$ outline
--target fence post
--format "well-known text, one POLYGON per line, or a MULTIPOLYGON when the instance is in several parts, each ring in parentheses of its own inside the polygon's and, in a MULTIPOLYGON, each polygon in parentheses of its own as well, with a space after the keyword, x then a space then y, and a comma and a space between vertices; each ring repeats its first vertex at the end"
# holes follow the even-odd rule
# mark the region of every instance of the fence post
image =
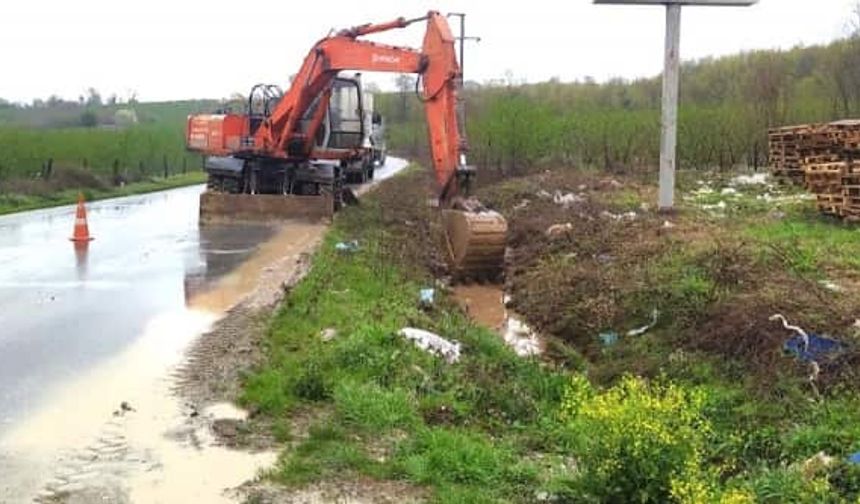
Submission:
POLYGON ((52 176, 53 170, 53 158, 49 158, 47 162, 47 177, 49 180, 52 176))
POLYGON ((164 154, 163 157, 163 161, 164 179, 168 178, 169 173, 169 169, 168 162, 166 154, 164 154))
POLYGON ((119 186, 120 184, 119 167, 119 161, 118 159, 114 159, 112 167, 113 182, 114 186, 119 186))
POLYGON ((188 158, 184 157, 182 159, 182 174, 185 175, 187 170, 187 159, 188 158))

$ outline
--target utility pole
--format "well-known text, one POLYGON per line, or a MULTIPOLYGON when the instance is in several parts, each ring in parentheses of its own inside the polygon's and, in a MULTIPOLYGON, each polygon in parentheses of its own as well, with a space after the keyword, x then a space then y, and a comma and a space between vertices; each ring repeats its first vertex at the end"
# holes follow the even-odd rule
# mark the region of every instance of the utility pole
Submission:
POLYGON ((680 70, 680 49, 681 7, 685 5, 690 6, 751 6, 759 0, 594 0, 594 4, 655 5, 664 5, 666 10, 666 24, 664 64, 662 96, 661 142, 658 207, 661 211, 673 211, 674 201, 677 146, 677 125, 680 70))
POLYGON ((480 42, 481 38, 474 36, 465 36, 465 13, 448 13, 448 17, 459 16, 460 33, 459 37, 456 37, 459 42, 459 55, 460 77, 458 84, 459 89, 457 106, 458 122, 461 135, 461 138, 465 138, 466 126, 465 101, 463 95, 465 79, 464 66, 464 54, 465 56, 464 45, 466 40, 480 42))
POLYGON ((680 41, 681 4, 666 4, 666 22, 664 68, 662 95, 661 138, 658 206, 660 210, 668 211, 674 209, 674 200, 677 142, 677 127, 680 61, 679 53, 680 41))

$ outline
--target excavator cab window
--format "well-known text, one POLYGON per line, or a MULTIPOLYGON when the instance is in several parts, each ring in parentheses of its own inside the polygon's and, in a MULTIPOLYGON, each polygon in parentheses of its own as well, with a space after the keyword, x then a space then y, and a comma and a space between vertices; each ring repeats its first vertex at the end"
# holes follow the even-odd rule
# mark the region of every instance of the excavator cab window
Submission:
POLYGON ((283 91, 279 86, 271 84, 257 84, 252 88, 248 98, 247 111, 250 135, 254 135, 260 125, 272 112, 283 95, 283 91))
POLYGON ((363 111, 363 103, 361 90, 358 81, 339 77, 333 82, 329 113, 330 137, 328 147, 336 149, 347 149, 361 146, 364 134, 363 111))

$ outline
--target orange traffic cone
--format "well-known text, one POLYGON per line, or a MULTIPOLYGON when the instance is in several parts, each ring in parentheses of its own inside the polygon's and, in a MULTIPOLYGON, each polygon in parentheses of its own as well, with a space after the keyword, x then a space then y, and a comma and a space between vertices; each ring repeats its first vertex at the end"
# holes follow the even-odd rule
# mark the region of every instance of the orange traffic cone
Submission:
POLYGON ((84 197, 83 193, 79 193, 78 203, 76 213, 73 235, 70 240, 78 243, 83 242, 88 242, 94 239, 89 234, 84 197))

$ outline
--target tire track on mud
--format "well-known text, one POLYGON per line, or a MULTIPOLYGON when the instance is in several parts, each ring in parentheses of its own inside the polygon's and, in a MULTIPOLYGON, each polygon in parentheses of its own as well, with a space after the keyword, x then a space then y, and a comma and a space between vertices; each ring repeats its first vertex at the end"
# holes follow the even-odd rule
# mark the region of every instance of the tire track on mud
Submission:
POLYGON ((214 499, 230 501, 228 490, 253 477, 258 468, 275 462, 274 452, 262 452, 273 445, 272 440, 262 437, 242 438, 241 446, 251 451, 235 450, 237 426, 241 426, 245 416, 240 410, 224 413, 225 405, 235 400, 239 392, 241 373, 263 357, 260 344, 269 315, 288 289, 300 281, 309 269, 311 257, 328 226, 321 224, 292 223, 285 226, 246 262, 212 289, 200 294, 189 302, 190 309, 220 309, 231 306, 211 327, 190 344, 181 360, 158 379, 153 389, 131 404, 129 410, 117 409, 101 428, 90 444, 58 454, 52 475, 36 497, 36 502, 43 504, 103 502, 121 504, 156 501, 190 502, 198 495, 197 490, 206 487, 214 499), (253 468, 239 479, 229 467, 237 465, 253 468), (198 475, 195 485, 176 480, 192 471, 198 475), (205 463, 207 458, 230 460, 224 464, 205 463))

